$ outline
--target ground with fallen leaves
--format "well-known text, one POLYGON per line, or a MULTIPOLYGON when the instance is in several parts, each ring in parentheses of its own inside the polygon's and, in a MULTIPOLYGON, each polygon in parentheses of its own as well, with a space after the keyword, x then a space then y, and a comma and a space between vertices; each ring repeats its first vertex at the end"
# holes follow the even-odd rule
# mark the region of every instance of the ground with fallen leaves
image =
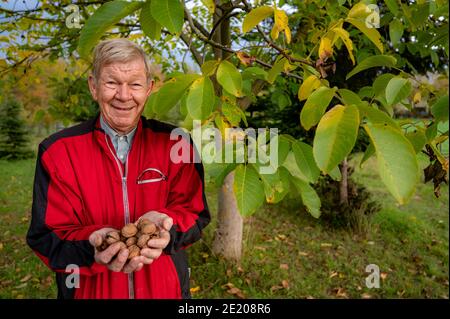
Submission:
MULTIPOLYGON (((207 194, 214 221, 205 230, 203 239, 188 249, 191 267, 191 292, 194 298, 448 298, 449 281, 448 246, 449 241, 448 186, 442 188, 442 198, 434 199, 432 185, 420 185, 410 203, 402 207, 398 206, 386 190, 377 175, 375 162, 371 159, 362 169, 356 169, 355 178, 367 185, 384 208, 373 219, 370 233, 365 236, 355 235, 345 230, 331 228, 322 221, 311 217, 303 210, 295 199, 283 201, 279 206, 265 205, 256 214, 245 220, 243 257, 240 263, 228 262, 212 253, 211 246, 215 226, 217 205, 214 185, 208 184, 207 194), (370 264, 376 264, 380 270, 380 288, 366 288, 366 266, 370 264)), ((25 236, 30 220, 32 185, 34 174, 34 159, 11 163, 0 160, 0 298, 56 298, 56 291, 53 275, 26 245, 25 236)))

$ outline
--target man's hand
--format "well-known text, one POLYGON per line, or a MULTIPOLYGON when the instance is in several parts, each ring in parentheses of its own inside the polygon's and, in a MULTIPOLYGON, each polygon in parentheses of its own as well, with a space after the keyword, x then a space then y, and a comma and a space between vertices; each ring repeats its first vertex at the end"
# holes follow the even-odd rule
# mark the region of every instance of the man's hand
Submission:
POLYGON ((99 251, 97 247, 100 247, 108 232, 118 230, 111 228, 103 228, 94 232, 90 235, 89 240, 90 244, 96 248, 95 251, 94 258, 97 263, 107 266, 111 271, 118 272, 123 269, 128 257, 129 252, 126 248, 124 244, 120 242, 116 242, 103 251, 99 251), (116 259, 114 257, 117 255, 116 259))
POLYGON ((141 249, 141 257, 145 257, 144 264, 150 264, 162 254, 163 249, 167 246, 170 241, 170 234, 169 232, 173 224, 173 219, 167 215, 156 211, 151 211, 139 217, 142 219, 147 219, 154 223, 159 227, 160 231, 160 238, 149 239, 148 244, 149 248, 145 248, 141 249))

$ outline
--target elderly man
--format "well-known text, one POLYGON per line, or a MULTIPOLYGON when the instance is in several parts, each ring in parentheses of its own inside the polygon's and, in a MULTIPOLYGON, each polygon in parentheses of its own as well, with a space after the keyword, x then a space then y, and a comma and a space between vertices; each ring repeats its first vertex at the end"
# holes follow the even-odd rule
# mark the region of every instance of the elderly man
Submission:
MULTIPOLYGON (((27 236, 28 244, 49 268, 55 271, 59 298, 189 298, 189 272, 187 258, 184 248, 198 240, 204 227, 210 222, 210 216, 204 194, 203 166, 198 163, 173 162, 170 158, 171 147, 180 141, 171 140, 170 134, 174 127, 154 120, 148 120, 141 116, 147 98, 150 94, 153 86, 147 57, 140 47, 125 39, 115 39, 101 42, 94 50, 93 70, 89 80, 89 87, 93 97, 99 104, 100 113, 96 118, 59 132, 44 140, 39 146, 34 186, 31 224, 27 236), (98 247, 109 231, 121 229, 125 224, 136 223, 142 219, 147 219, 155 223, 160 229, 160 236, 149 240, 146 248, 141 249, 140 255, 129 259, 129 251, 116 243, 103 250, 98 247)), ((197 156, 193 145, 187 144, 188 149, 197 156)))

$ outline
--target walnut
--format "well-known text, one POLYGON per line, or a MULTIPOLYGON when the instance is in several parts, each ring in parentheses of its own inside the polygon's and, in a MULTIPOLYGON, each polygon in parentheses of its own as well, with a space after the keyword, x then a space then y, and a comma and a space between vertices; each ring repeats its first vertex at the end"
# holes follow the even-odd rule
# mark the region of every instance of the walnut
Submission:
POLYGON ((116 242, 120 241, 120 233, 117 231, 112 231, 107 233, 105 238, 106 242, 110 245, 116 242))
POLYGON ((136 244, 137 240, 137 238, 135 237, 129 237, 131 238, 127 238, 125 242, 126 246, 128 246, 128 247, 136 244))
POLYGON ((131 223, 129 223, 122 228, 121 233, 123 236, 127 238, 135 236, 138 231, 138 230, 135 224, 131 223))
POLYGON ((150 235, 144 234, 142 234, 139 238, 137 242, 137 246, 141 248, 141 249, 145 247, 147 247, 147 243, 150 238, 150 235))
POLYGON ((138 246, 134 245, 128 247, 129 252, 128 259, 129 260, 135 257, 140 255, 140 248, 138 246))
POLYGON ((151 222, 149 223, 147 223, 141 226, 141 230, 140 228, 141 233, 145 234, 150 235, 156 232, 157 228, 155 224, 151 222))

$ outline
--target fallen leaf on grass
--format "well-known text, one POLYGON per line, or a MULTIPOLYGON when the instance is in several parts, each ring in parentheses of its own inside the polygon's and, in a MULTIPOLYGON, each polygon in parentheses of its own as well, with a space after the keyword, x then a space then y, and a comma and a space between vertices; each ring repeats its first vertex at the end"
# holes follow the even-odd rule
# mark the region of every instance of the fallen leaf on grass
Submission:
POLYGON ((332 277, 338 276, 339 273, 335 271, 334 271, 330 274, 329 278, 334 278, 332 277))
POLYGON ((29 274, 28 275, 24 277, 20 280, 21 283, 22 281, 22 283, 27 281, 33 277, 31 276, 33 275, 29 274))
POLYGON ((284 270, 288 270, 289 268, 288 264, 281 263, 279 268, 284 270))
POLYGON ((300 251, 299 250, 298 255, 303 256, 309 256, 309 253, 308 252, 300 251))
POLYGON ((371 295, 367 293, 363 293, 361 296, 362 299, 370 299, 373 297, 371 295))
POLYGON ((387 278, 388 274, 384 272, 381 272, 380 276, 383 281, 387 278))
POLYGON ((322 243, 319 245, 323 248, 328 248, 332 247, 332 244, 330 243, 322 243))
POLYGON ((282 283, 281 281, 283 288, 288 289, 289 289, 289 282, 286 280, 282 280, 282 283))
POLYGON ((245 296, 239 288, 235 287, 228 289, 227 292, 228 293, 234 295, 241 299, 245 299, 245 296))
POLYGON ((20 285, 15 287, 15 289, 21 289, 26 287, 28 283, 26 282, 20 285))
POLYGON ((348 295, 347 294, 343 288, 337 288, 335 289, 334 290, 334 291, 336 295, 336 297, 341 298, 343 298, 348 299, 348 295))
POLYGON ((200 286, 195 286, 197 287, 190 288, 190 293, 194 294, 195 293, 199 292, 200 290, 200 286))

